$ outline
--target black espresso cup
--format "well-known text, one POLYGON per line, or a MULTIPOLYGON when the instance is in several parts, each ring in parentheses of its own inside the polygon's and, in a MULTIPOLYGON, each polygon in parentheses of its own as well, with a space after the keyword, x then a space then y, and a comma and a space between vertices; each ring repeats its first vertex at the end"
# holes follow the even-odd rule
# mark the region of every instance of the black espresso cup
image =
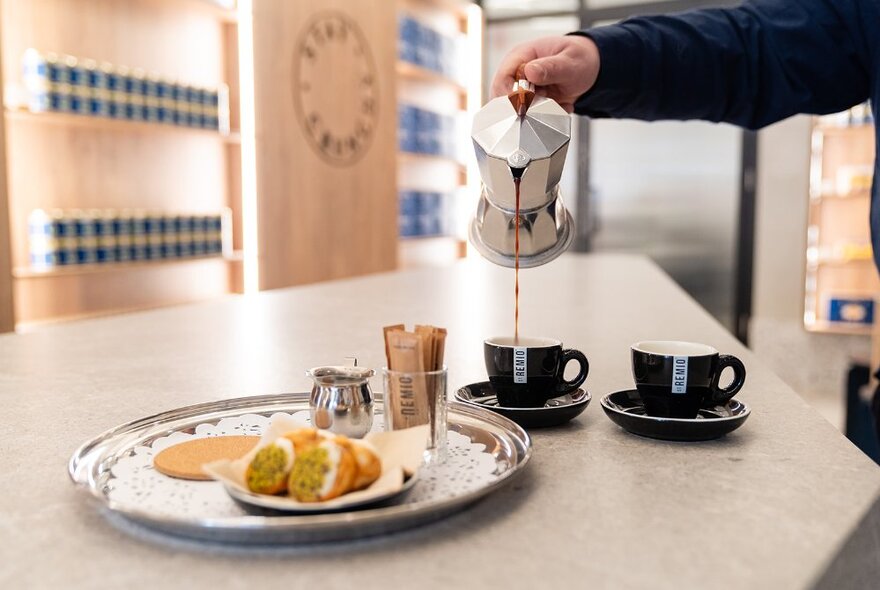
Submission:
POLYGON ((548 338, 525 338, 497 337, 484 340, 484 358, 489 379, 495 391, 500 407, 528 408, 541 407, 550 399, 574 392, 585 380, 589 371, 589 364, 585 355, 578 350, 563 349, 561 341, 548 338), (565 368, 570 361, 576 361, 579 365, 578 375, 568 382, 564 377, 565 368))
POLYGON ((651 416, 675 418, 696 418, 701 407, 710 407, 727 403, 743 386, 746 375, 745 367, 739 359, 730 355, 721 355, 712 347, 704 344, 675 341, 643 341, 632 345, 632 370, 637 389, 644 403, 646 413, 651 416), (726 387, 722 388, 719 383, 723 370, 729 367, 733 370, 733 381, 726 387))

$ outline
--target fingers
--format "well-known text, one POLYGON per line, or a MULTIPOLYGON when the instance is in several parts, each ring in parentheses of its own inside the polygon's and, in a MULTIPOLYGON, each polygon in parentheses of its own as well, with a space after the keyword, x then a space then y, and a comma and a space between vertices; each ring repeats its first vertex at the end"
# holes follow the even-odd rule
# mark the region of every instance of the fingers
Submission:
POLYGON ((494 77, 491 89, 492 95, 494 97, 508 94, 511 90, 515 80, 514 78, 517 68, 521 65, 537 58, 536 48, 531 44, 525 44, 516 47, 505 56, 498 68, 494 77))
POLYGON ((569 64, 567 59, 561 55, 554 55, 533 60, 526 64, 524 72, 526 77, 529 81, 537 86, 544 86, 568 82, 571 75, 569 64))
POLYGON ((571 100, 567 100, 559 95, 555 88, 543 87, 536 87, 536 96, 545 97, 554 99, 564 110, 570 114, 574 112, 574 105, 571 100))

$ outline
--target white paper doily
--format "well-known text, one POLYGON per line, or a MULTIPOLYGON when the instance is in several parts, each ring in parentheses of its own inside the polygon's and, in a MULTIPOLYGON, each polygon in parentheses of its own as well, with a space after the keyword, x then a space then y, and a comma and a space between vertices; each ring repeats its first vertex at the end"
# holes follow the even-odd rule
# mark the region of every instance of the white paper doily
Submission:
MULTIPOLYGON (((248 514, 232 500, 219 482, 182 480, 166 476, 153 469, 153 456, 166 448, 189 439, 231 435, 261 435, 272 418, 253 414, 246 414, 233 418, 226 418, 215 424, 201 424, 196 427, 195 434, 177 433, 158 439, 150 446, 137 446, 131 455, 120 459, 112 468, 105 492, 109 500, 129 508, 150 512, 157 515, 185 518, 224 518, 242 516, 248 514)), ((422 466, 416 486, 401 500, 403 504, 446 499, 466 494, 486 486, 498 478, 496 460, 483 444, 472 442, 468 437, 450 430, 447 439, 447 457, 445 463, 422 466)), ((285 414, 307 426, 309 422, 309 411, 301 411, 293 414, 285 414)), ((381 420, 375 420, 373 430, 382 430, 381 420)))

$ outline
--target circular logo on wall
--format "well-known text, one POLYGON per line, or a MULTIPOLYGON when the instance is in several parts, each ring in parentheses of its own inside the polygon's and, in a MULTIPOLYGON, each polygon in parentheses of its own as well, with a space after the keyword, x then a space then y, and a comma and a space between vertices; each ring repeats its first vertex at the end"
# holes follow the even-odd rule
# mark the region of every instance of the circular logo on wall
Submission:
POLYGON ((358 161, 368 149, 374 134, 378 117, 378 85, 376 68, 366 37, 356 22, 342 12, 328 11, 316 14, 307 24, 296 45, 293 63, 293 93, 297 117, 312 148, 328 163, 338 166, 349 166, 358 161))

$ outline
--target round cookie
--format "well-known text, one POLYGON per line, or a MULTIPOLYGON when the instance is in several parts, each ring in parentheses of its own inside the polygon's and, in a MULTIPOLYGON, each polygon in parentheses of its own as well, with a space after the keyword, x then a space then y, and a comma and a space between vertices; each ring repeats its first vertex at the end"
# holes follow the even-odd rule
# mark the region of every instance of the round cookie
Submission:
POLYGON ((202 472, 201 466, 206 463, 223 459, 234 460, 239 458, 248 453, 261 439, 257 436, 216 436, 189 440, 172 446, 165 449, 156 455, 153 460, 154 468, 161 473, 176 478, 192 480, 210 480, 211 478, 202 472))

